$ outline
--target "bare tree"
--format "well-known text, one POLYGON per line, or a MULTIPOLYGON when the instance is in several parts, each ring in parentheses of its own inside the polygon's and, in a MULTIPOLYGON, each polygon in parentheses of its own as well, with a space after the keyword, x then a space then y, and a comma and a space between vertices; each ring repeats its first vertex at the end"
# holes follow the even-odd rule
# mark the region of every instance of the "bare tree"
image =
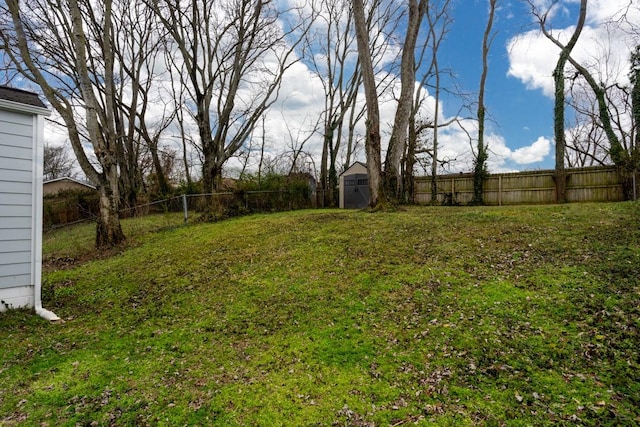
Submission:
POLYGON ((125 239, 118 218, 119 203, 117 146, 114 115, 115 105, 114 59, 112 45, 112 1, 108 0, 101 5, 103 31, 99 40, 90 40, 87 36, 87 17, 93 15, 96 5, 71 0, 63 4, 40 0, 32 0, 28 5, 20 4, 18 0, 7 0, 3 13, 10 18, 2 21, 2 35, 5 46, 5 52, 15 70, 27 79, 40 86, 48 101, 59 114, 68 130, 70 141, 82 170, 91 181, 96 184, 100 195, 100 214, 97 222, 96 245, 100 247, 116 245, 125 239), (90 142, 100 167, 96 169, 82 147, 85 140, 90 142), (105 52, 111 52, 100 58, 99 69, 91 69, 97 62, 89 52, 96 46, 101 46, 105 52), (98 82, 103 83, 106 99, 101 104, 95 87, 98 82))
MULTIPOLYGON (((563 45, 553 33, 546 26, 547 13, 536 15, 539 21, 541 29, 545 36, 562 51, 560 59, 570 63, 575 71, 573 81, 580 75, 591 90, 596 102, 595 114, 589 114, 592 118, 597 117, 599 122, 598 126, 606 137, 608 148, 608 154, 611 160, 617 167, 623 183, 625 198, 630 198, 632 194, 630 173, 637 167, 633 147, 634 143, 627 140, 628 131, 622 123, 621 118, 620 106, 625 106, 619 102, 629 96, 625 93, 626 89, 615 83, 608 85, 603 82, 607 79, 594 77, 594 73, 586 66, 580 63, 571 56, 572 41, 578 37, 585 20, 587 1, 582 0, 579 18, 574 34, 567 44, 563 45)), ((616 27, 621 27, 626 18, 625 14, 623 12, 620 21, 613 19, 607 24, 616 27)), ((563 82, 558 81, 559 70, 556 66, 555 78, 557 83, 564 83, 565 76, 562 72, 563 82)), ((556 167, 558 167, 558 157, 560 149, 556 141, 556 167)), ((566 180, 557 179, 556 185, 566 186, 566 180)), ((564 200, 559 188, 559 201, 564 200)), ((632 7, 631 1, 628 7, 632 7)), ((556 97, 556 103, 560 102, 556 97)))
POLYGON ((370 196, 369 205, 374 210, 383 208, 388 202, 384 194, 384 183, 382 171, 381 150, 380 117, 376 81, 370 48, 369 28, 367 24, 363 0, 353 0, 352 5, 358 50, 362 72, 365 98, 367 108, 366 131, 367 132, 365 145, 369 183, 370 196))
POLYGON ((44 147, 43 166, 43 176, 45 181, 66 177, 73 177, 74 163, 75 165, 74 159, 69 156, 66 146, 62 145, 53 145, 45 143, 44 147))
MULTIPOLYGON (((438 128, 447 127, 452 121, 437 124, 438 120, 430 115, 426 116, 421 115, 428 93, 426 89, 433 88, 439 105, 441 85, 440 80, 442 71, 438 62, 438 49, 448 31, 448 26, 452 22, 449 13, 450 0, 443 0, 439 2, 431 2, 426 10, 427 26, 423 30, 424 34, 418 38, 422 40, 415 64, 416 75, 421 72, 421 78, 415 91, 409 120, 408 137, 402 167, 403 183, 403 201, 408 202, 413 201, 414 193, 414 176, 416 167, 418 163, 422 168, 434 166, 432 160, 436 162, 435 170, 437 166, 437 148, 433 143, 437 138, 438 128), (422 154, 427 154, 429 159, 422 159, 422 154), (435 84, 431 84, 432 79, 435 79, 435 84), (432 133, 428 134, 429 129, 432 133)), ((432 184, 437 188, 435 171, 432 177, 432 184)), ((439 116, 439 106, 435 104, 436 112, 439 116)))
MULTIPOLYGON (((154 11, 142 2, 133 2, 119 1, 114 4, 114 28, 113 45, 115 64, 114 77, 118 83, 117 88, 115 118, 118 141, 118 151, 122 200, 129 207, 136 206, 138 194, 144 191, 143 171, 141 165, 143 155, 148 152, 155 177, 161 194, 167 194, 169 187, 162 165, 159 142, 163 132, 172 123, 175 111, 167 108, 167 104, 161 101, 157 82, 164 77, 159 59, 164 41, 165 30, 155 17, 154 11), (149 110, 162 105, 162 109, 149 110)), ((93 23, 95 32, 98 36, 101 29, 99 21, 93 23)))
POLYGON ((486 162, 488 158, 488 153, 487 146, 484 141, 485 119, 485 112, 486 108, 484 102, 485 89, 488 70, 488 55, 495 33, 492 34, 492 30, 497 0, 489 0, 489 14, 483 37, 482 48, 482 70, 479 88, 477 113, 478 125, 478 139, 474 162, 474 188, 472 204, 483 205, 483 188, 484 182, 487 172, 486 162))
MULTIPOLYGON (((593 91, 598 103, 598 107, 599 117, 603 128, 609 140, 611 158, 616 165, 621 165, 624 161, 625 153, 613 128, 607 104, 606 88, 603 83, 598 83, 586 67, 576 61, 571 55, 570 44, 573 39, 573 37, 565 47, 545 26, 542 21, 541 28, 545 36, 557 46, 561 49, 561 58, 563 52, 566 52, 564 60, 569 62, 586 81, 593 91)), ((586 14, 586 0, 581 0, 584 4, 581 8, 581 13, 578 24, 574 33, 579 35, 579 28, 584 25, 583 13, 586 14)), ((564 69, 562 75, 564 80, 564 69)))
POLYGON ((355 131, 357 123, 360 123, 365 114, 366 110, 365 106, 358 103, 355 99, 351 109, 350 107, 347 134, 347 144, 342 165, 343 163, 342 171, 346 170, 357 156, 357 153, 361 147, 362 138, 357 136, 355 131))
POLYGON ((579 81, 573 81, 570 87, 570 104, 576 113, 573 123, 569 124, 567 132, 567 143, 565 157, 566 163, 568 167, 585 167, 599 165, 605 165, 609 160, 607 139, 598 119, 597 104, 589 94, 585 93, 585 88, 581 85, 579 81))
MULTIPOLYGON (((640 129, 640 45, 637 45, 631 54, 630 59, 631 64, 629 76, 631 85, 631 103, 632 115, 631 135, 633 143, 633 149, 636 154, 636 157, 640 156, 640 129)), ((636 158, 635 161, 636 165, 636 170, 640 165, 640 159, 636 158)))
POLYGON ((184 105, 190 109, 198 128, 199 142, 203 155, 203 185, 206 192, 214 191, 221 183, 223 165, 241 148, 264 113, 275 102, 285 72, 300 58, 294 55, 314 15, 305 17, 299 9, 279 10, 277 3, 267 0, 197 0, 186 4, 175 0, 152 0, 153 7, 172 39, 172 48, 187 73, 182 74, 181 84, 187 87, 190 99, 184 105))
MULTIPOLYGON (((319 116, 315 122, 311 121, 307 129, 302 129, 301 127, 293 128, 287 123, 285 115, 281 112, 283 122, 287 131, 288 141, 286 149, 282 154, 282 157, 288 158, 290 166, 287 175, 302 172, 308 172, 303 165, 308 156, 304 149, 306 144, 311 140, 319 126, 320 118, 319 116)), ((262 156, 265 154, 262 151, 262 156)))
MULTIPOLYGON (((612 163, 610 152, 609 139, 602 123, 597 99, 593 95, 593 91, 585 80, 580 77, 578 72, 569 81, 568 97, 567 104, 575 111, 573 121, 567 128, 566 162, 568 167, 582 167, 594 165, 603 165, 612 163)), ((631 140, 631 135, 628 130, 628 124, 631 108, 631 97, 628 87, 615 84, 608 86, 605 91, 609 122, 624 150, 628 151, 631 140)), ((605 76, 601 76, 600 81, 610 80, 605 76)))
POLYGON ((402 196, 402 182, 403 184, 401 165, 403 155, 406 150, 408 128, 411 116, 416 83, 415 56, 416 45, 423 19, 430 3, 426 0, 408 0, 408 9, 401 63, 400 74, 401 92, 397 104, 397 108, 392 132, 389 142, 385 164, 385 185, 389 192, 396 200, 402 196))
POLYGON ((166 64, 170 64, 168 70, 170 78, 171 96, 173 102, 175 114, 175 118, 178 134, 173 137, 178 138, 182 148, 182 163, 184 170, 184 180, 190 192, 193 186, 191 170, 192 166, 191 158, 192 150, 197 150, 198 146, 192 136, 192 132, 188 131, 190 122, 189 111, 185 106, 187 96, 187 86, 180 83, 181 77, 186 71, 183 64, 177 64, 173 56, 173 52, 167 40, 164 41, 169 45, 165 47, 166 64))
POLYGON ((555 151, 555 173, 556 199, 558 203, 566 203, 566 182, 567 176, 565 166, 566 145, 565 128, 565 70, 566 64, 570 59, 571 52, 576 44, 584 26, 586 18, 587 4, 587 0, 580 0, 580 9, 577 22, 574 30, 568 42, 564 45, 560 43, 557 39, 553 37, 547 27, 547 20, 550 13, 557 4, 559 0, 554 0, 544 13, 540 13, 536 5, 530 0, 528 0, 534 15, 538 20, 542 32, 560 48, 560 53, 553 73, 555 89, 554 96, 555 101, 554 108, 554 132, 556 148, 555 151))
POLYGON ((432 122, 426 125, 432 127, 433 131, 432 138, 431 163, 431 204, 437 203, 438 188, 437 190, 437 180, 439 160, 438 153, 438 135, 441 124, 439 123, 440 107, 441 81, 441 72, 438 60, 438 56, 440 45, 448 31, 448 27, 452 21, 449 15, 449 0, 445 0, 439 4, 431 4, 427 10, 426 14, 429 30, 431 46, 431 65, 435 82, 434 86, 435 94, 435 105, 432 122))
POLYGON ((409 122, 411 118, 416 81, 415 76, 415 52, 417 39, 428 5, 427 1, 410 0, 405 8, 400 9, 401 17, 406 17, 406 22, 399 26, 402 30, 393 36, 403 39, 402 57, 400 64, 400 78, 401 92, 397 104, 396 113, 387 152, 384 175, 378 168, 380 153, 380 124, 378 95, 375 84, 375 73, 372 65, 369 38, 369 30, 365 24, 365 11, 363 1, 354 0, 353 4, 358 50, 361 63, 367 112, 367 141, 366 145, 371 199, 370 200, 371 207, 375 209, 381 208, 391 202, 395 203, 401 195, 403 182, 402 175, 402 159, 406 149, 409 122))
MULTIPOLYGON (((134 204, 138 193, 144 190, 142 165, 145 154, 154 149, 153 145, 164 125, 150 122, 147 106, 152 102, 153 85, 157 77, 154 71, 161 34, 156 31, 155 16, 144 5, 120 0, 108 0, 99 5, 88 0, 72 0, 62 3, 52 0, 32 0, 27 3, 11 0, 6 3, 6 19, 2 21, 2 36, 6 45, 5 52, 13 71, 39 86, 53 108, 59 113, 63 125, 67 128, 71 145, 82 170, 89 180, 97 185, 100 195, 100 213, 97 223, 96 243, 99 247, 116 245, 124 239, 119 220, 119 211, 123 198, 126 204, 134 204)), ((165 121, 155 111, 153 120, 165 121)))
MULTIPOLYGON (((344 169, 350 165, 355 147, 355 125, 364 116, 364 108, 357 103, 358 92, 362 84, 361 68, 357 52, 352 9, 350 0, 321 0, 318 5, 319 9, 319 17, 314 26, 314 30, 308 33, 305 43, 307 49, 314 52, 310 57, 309 66, 322 84, 324 92, 323 131, 323 147, 320 168, 320 188, 327 197, 325 201, 329 206, 337 204, 338 164, 337 160, 346 139, 346 152, 344 156, 344 169)), ((386 37, 396 24, 394 17, 395 5, 378 0, 374 0, 370 6, 366 18, 366 24, 371 37, 369 41, 373 67, 377 70, 381 70, 381 63, 386 59, 390 45, 386 41, 386 37)), ((378 73, 377 80, 378 93, 384 92, 390 83, 389 74, 378 73)))
MULTIPOLYGON (((418 146, 419 140, 424 132, 431 123, 429 120, 418 123, 418 114, 424 103, 426 93, 425 86, 427 81, 432 75, 434 64, 432 60, 427 70, 423 72, 422 78, 415 91, 411 111, 409 116, 406 149, 403 157, 402 168, 403 183, 402 188, 403 196, 402 200, 406 203, 410 203, 414 202, 415 190, 415 169, 418 162, 418 153, 424 150, 418 146)), ((416 74, 423 65, 428 48, 431 44, 431 37, 432 33, 429 29, 426 34, 414 66, 416 74)))
POLYGON ((320 13, 314 32, 309 32, 305 40, 306 47, 316 53, 310 57, 310 68, 322 83, 325 95, 324 99, 323 126, 323 146, 321 158, 319 188, 325 198, 325 203, 330 206, 334 206, 336 202, 335 191, 338 180, 336 161, 340 147, 344 117, 354 107, 361 79, 359 65, 354 59, 355 43, 351 6, 348 0, 323 0, 319 2, 320 13))

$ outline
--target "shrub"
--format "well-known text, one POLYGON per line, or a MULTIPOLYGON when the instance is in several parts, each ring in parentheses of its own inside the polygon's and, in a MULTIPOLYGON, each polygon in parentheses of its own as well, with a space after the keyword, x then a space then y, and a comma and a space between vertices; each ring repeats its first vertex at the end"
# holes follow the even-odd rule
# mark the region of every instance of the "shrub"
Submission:
POLYGON ((95 217, 99 211, 99 198, 97 193, 93 191, 81 190, 66 190, 53 195, 48 195, 43 198, 43 227, 47 229, 66 224, 95 217))

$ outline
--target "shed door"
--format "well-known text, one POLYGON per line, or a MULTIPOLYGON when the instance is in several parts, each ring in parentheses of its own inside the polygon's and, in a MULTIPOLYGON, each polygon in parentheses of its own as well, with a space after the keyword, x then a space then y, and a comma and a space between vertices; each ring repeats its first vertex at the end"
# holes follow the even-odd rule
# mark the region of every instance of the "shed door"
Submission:
POLYGON ((370 197, 368 183, 368 178, 367 174, 355 174, 344 177, 344 207, 348 209, 360 209, 368 207, 370 197))

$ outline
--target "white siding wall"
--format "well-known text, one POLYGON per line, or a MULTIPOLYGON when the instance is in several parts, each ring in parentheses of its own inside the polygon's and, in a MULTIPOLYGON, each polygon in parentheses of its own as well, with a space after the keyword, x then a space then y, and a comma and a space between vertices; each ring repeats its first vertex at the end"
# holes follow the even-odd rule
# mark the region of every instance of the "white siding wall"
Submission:
POLYGON ((34 116, 0 110, 0 310, 10 307, 18 307, 33 304, 32 254, 33 194, 33 181, 34 177, 33 160, 34 116))

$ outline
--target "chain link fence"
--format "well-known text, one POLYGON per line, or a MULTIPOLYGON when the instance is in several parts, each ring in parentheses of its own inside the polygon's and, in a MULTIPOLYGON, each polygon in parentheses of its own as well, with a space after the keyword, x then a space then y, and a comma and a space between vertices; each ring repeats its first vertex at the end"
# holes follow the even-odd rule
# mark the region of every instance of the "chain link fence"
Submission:
MULTIPOLYGON (((178 195, 172 197, 138 205, 130 208, 125 208, 120 211, 120 217, 125 218, 170 212, 174 213, 181 212, 184 222, 203 216, 213 219, 221 219, 255 213, 264 213, 324 207, 324 196, 322 192, 296 189, 294 190, 260 191, 242 191, 178 195)), ((48 199, 44 203, 43 218, 44 230, 48 231, 71 225, 95 220, 99 212, 99 200, 97 194, 78 193, 68 194, 61 198, 48 199)))

